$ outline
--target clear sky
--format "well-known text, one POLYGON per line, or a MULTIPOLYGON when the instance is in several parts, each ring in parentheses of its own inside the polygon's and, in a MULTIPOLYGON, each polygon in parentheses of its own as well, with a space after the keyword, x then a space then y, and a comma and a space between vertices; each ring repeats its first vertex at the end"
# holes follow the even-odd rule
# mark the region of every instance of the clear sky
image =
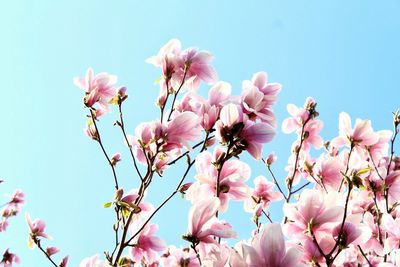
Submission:
MULTIPOLYGON (((302 104, 307 96, 312 96, 318 101, 318 109, 325 124, 322 136, 332 138, 337 133, 338 113, 345 110, 354 118, 371 118, 375 130, 391 128, 391 112, 400 106, 399 94, 400 58, 400 1, 176 1, 134 1, 130 0, 110 1, 103 0, 35 1, 7 0, 0 3, 0 69, 1 87, 0 176, 7 181, 0 189, 0 194, 8 193, 18 186, 27 194, 27 202, 23 212, 29 211, 32 217, 44 219, 48 225, 47 232, 55 238, 50 244, 62 248, 61 254, 70 254, 70 266, 77 266, 82 258, 111 249, 113 237, 111 228, 113 215, 111 210, 104 210, 101 205, 113 198, 113 183, 111 173, 96 143, 85 137, 82 130, 86 120, 81 91, 73 86, 72 78, 84 74, 88 66, 92 66, 95 71, 105 71, 119 75, 119 84, 128 86, 129 99, 125 105, 127 130, 131 133, 139 122, 154 119, 158 114, 154 104, 158 89, 153 82, 160 74, 159 70, 145 63, 146 58, 156 53, 161 46, 171 38, 180 38, 184 47, 195 46, 211 51, 215 56, 215 66, 221 79, 232 83, 235 95, 240 93, 242 80, 249 79, 254 72, 265 70, 270 74, 270 80, 282 83, 283 89, 275 109, 279 123, 287 116, 286 103, 302 104)), ((186 231, 188 203, 178 197, 154 218, 160 225, 159 235, 169 244, 184 244, 179 237, 186 231)), ((45 258, 36 251, 30 251, 26 245, 27 228, 22 215, 12 219, 8 232, 0 234, 0 250, 9 247, 21 256, 22 266, 46 266, 45 258)), ((123 186, 130 188, 138 185, 119 132, 112 124, 117 114, 113 112, 99 125, 104 133, 104 142, 110 153, 121 151, 125 157, 118 169, 123 186)), ((276 139, 265 147, 265 152, 276 151, 279 162, 274 166, 281 183, 285 175, 284 168, 294 136, 285 136, 279 131, 276 139)), ((157 205, 169 194, 179 177, 179 165, 167 175, 155 181, 148 198, 157 205)), ((237 209, 223 216, 232 219, 241 239, 248 238, 252 225, 248 215, 240 211, 242 205, 232 205, 237 209)), ((253 165, 253 177, 267 173, 260 162, 253 165)), ((273 219, 279 220, 281 212, 273 208, 273 219)))

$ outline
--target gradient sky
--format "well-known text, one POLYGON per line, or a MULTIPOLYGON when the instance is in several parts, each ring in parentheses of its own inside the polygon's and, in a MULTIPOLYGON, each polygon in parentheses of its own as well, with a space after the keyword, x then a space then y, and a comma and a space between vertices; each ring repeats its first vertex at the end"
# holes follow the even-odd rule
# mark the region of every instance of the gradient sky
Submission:
MULTIPOLYGON (((270 74, 270 81, 282 82, 283 88, 275 109, 280 124, 287 115, 286 106, 289 102, 302 105, 306 97, 312 96, 318 101, 318 109, 325 124, 322 134, 326 139, 337 135, 338 113, 345 110, 354 118, 370 118, 376 130, 391 128, 391 112, 399 107, 400 45, 400 1, 266 1, 217 1, 134 1, 130 0, 110 1, 101 0, 81 1, 28 1, 8 0, 0 4, 0 69, 2 102, 0 106, 1 121, 0 142, 0 176, 7 181, 0 189, 0 194, 6 194, 20 187, 28 196, 23 212, 28 211, 33 218, 43 218, 48 224, 47 232, 55 238, 50 244, 61 248, 61 253, 70 255, 70 266, 77 266, 82 258, 111 249, 113 237, 111 228, 113 215, 112 210, 103 209, 101 205, 113 198, 113 183, 111 173, 96 143, 84 136, 85 112, 82 102, 82 92, 73 86, 72 77, 84 75, 87 67, 119 75, 119 84, 128 86, 129 98, 125 105, 127 131, 132 133, 139 122, 155 119, 159 114, 154 104, 159 88, 152 82, 160 75, 159 70, 145 63, 146 58, 156 53, 161 46, 171 38, 180 38, 184 47, 195 46, 211 51, 215 56, 215 65, 221 80, 229 81, 233 86, 235 95, 240 93, 242 80, 251 78, 254 72, 265 70, 270 74)), ((184 244, 180 237, 186 230, 188 203, 177 197, 153 220, 160 225, 159 234, 169 244, 184 244)), ((11 220, 8 232, 0 234, 0 250, 9 247, 20 255, 23 266, 47 266, 44 257, 37 251, 30 251, 26 245, 27 229, 22 215, 11 220)), ((118 129, 111 125, 117 114, 113 111, 100 125, 109 154, 120 150, 125 157, 118 168, 122 184, 127 188, 135 187, 137 183, 118 129)), ((278 156, 278 163, 274 167, 281 183, 285 176, 284 169, 294 136, 286 136, 279 131, 274 142, 265 146, 264 154, 274 150, 278 156)), ((157 205, 170 193, 180 175, 178 164, 163 179, 156 179, 148 198, 157 205)), ((252 225, 248 214, 241 212, 242 204, 236 204, 231 212, 224 215, 227 220, 232 219, 241 239, 248 238, 252 225)), ((253 178, 266 172, 261 163, 253 162, 253 178)), ((279 220, 282 211, 275 207, 272 211, 274 220, 279 220)))

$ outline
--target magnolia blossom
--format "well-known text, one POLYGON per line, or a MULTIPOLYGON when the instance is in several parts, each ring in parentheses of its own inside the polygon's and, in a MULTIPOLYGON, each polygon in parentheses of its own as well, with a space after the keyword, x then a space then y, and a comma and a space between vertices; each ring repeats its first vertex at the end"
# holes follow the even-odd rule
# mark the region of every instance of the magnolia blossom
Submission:
POLYGON ((242 86, 243 90, 241 98, 241 104, 244 112, 248 115, 250 119, 254 121, 258 119, 271 125, 271 126, 275 126, 276 123, 274 114, 272 110, 272 105, 276 103, 277 95, 281 89, 281 85, 276 83, 270 84, 267 83, 267 74, 264 72, 260 72, 253 75, 252 81, 244 81, 242 86))
POLYGON ((268 224, 263 231, 255 236, 250 244, 242 243, 241 246, 241 250, 243 257, 248 267, 259 267, 257 266, 273 267, 277 266, 284 267, 292 267, 303 266, 299 263, 301 256, 301 252, 295 248, 290 248, 286 250, 285 240, 280 225, 278 224, 268 224))
POLYGON ((218 192, 218 197, 220 201, 220 210, 222 211, 227 210, 229 199, 239 200, 246 199, 249 195, 249 188, 245 183, 250 177, 250 167, 246 164, 237 160, 231 160, 224 163, 220 172, 213 163, 218 159, 222 152, 221 149, 216 149, 213 156, 210 152, 206 151, 198 155, 196 159, 196 169, 198 174, 196 176, 197 182, 190 186, 189 190, 187 191, 187 195, 190 200, 195 203, 211 195, 217 196, 217 190, 218 192), (217 181, 219 181, 219 189, 216 188, 217 181))
POLYGON ((83 259, 80 264, 79 267, 110 267, 110 266, 107 261, 104 261, 100 260, 98 255, 94 255, 94 256, 83 259))
POLYGON ((298 202, 294 204, 285 204, 284 208, 284 212, 290 222, 287 227, 287 231, 291 236, 294 235, 300 236, 306 231, 312 231, 317 233, 319 231, 330 231, 331 227, 330 224, 340 221, 343 213, 343 207, 337 204, 338 195, 333 192, 329 192, 327 196, 317 190, 305 189, 302 193, 298 202))
POLYGON ((19 258, 16 254, 9 252, 9 249, 6 249, 2 256, 2 258, 0 262, 0 266, 8 267, 12 267, 13 265, 13 263, 19 264, 20 263, 20 259, 19 258))
POLYGON ((147 224, 143 230, 133 239, 132 243, 134 244, 130 250, 130 256, 132 260, 136 262, 140 262, 144 261, 148 264, 153 263, 157 258, 157 253, 163 250, 165 246, 164 242, 159 238, 154 235, 158 228, 157 225, 147 224))
POLYGON ((344 145, 351 146, 371 146, 375 144, 379 141, 379 135, 373 131, 370 120, 363 120, 357 119, 354 128, 351 127, 351 121, 350 117, 347 113, 343 112, 339 116, 339 137, 335 138, 331 143, 333 146, 340 147, 344 145))
MULTIPOLYGON (((276 267, 303 266, 352 267, 357 266, 392 267, 400 264, 400 158, 395 154, 400 123, 400 112, 393 113, 393 132, 385 130, 374 132, 370 121, 358 119, 352 127, 349 114, 342 112, 339 117, 339 136, 325 143, 320 134, 324 124, 318 119, 317 104, 313 98, 307 98, 302 108, 290 103, 287 107, 290 117, 282 122, 282 132, 296 134, 288 160, 286 179, 271 169, 277 157, 269 151, 263 156, 264 145, 275 137, 276 120, 273 108, 282 85, 269 82, 266 72, 255 73, 251 80, 243 81, 241 95, 233 95, 231 84, 217 80, 217 75, 212 65, 213 55, 195 48, 182 49, 180 41, 172 38, 158 53, 146 61, 161 69, 160 92, 157 101, 160 112, 159 119, 138 124, 134 136, 128 136, 126 140, 135 160, 145 165, 146 174, 134 180, 141 185, 127 193, 121 187, 117 190, 113 201, 105 204, 105 208, 114 205, 116 214, 114 226, 117 247, 105 252, 106 261, 95 256, 82 260, 80 267, 104 267, 110 264, 155 267, 161 266, 196 267, 276 267), (188 242, 185 248, 170 247, 165 251, 165 242, 155 235, 157 228, 150 220, 178 192, 192 203, 188 217, 188 230, 181 238, 188 242), (230 200, 243 201, 245 210, 251 212, 254 224, 249 241, 241 240, 233 248, 225 239, 237 237, 230 223, 222 220, 228 211, 230 200), (145 199, 147 193, 152 191, 159 181, 153 177, 156 172, 160 176, 171 166, 181 166, 186 165, 183 176, 176 177, 177 186, 156 210, 145 199), (259 175, 250 181, 251 169, 242 156, 246 150, 256 160, 264 159, 265 166, 274 179, 274 183, 259 175), (283 224, 269 223, 275 217, 267 214, 270 203, 285 197, 283 224), (199 95, 196 91, 203 82, 212 85, 207 94, 199 95), (192 173, 194 164, 197 172, 192 173), (248 186, 254 182, 254 189, 248 186), (280 191, 274 189, 275 183, 280 191)), ((126 88, 115 89, 116 77, 105 73, 95 75, 90 68, 84 79, 75 79, 76 84, 85 91, 84 104, 89 108, 93 118, 86 124, 85 135, 98 142, 100 135, 95 124, 97 118, 108 110, 108 104, 120 104, 127 99, 126 88)), ((19 212, 24 201, 24 194, 17 190, 1 210, 0 232, 6 229, 9 218, 19 212)), ((41 237, 47 238, 44 222, 39 220, 32 221, 27 214, 30 242, 40 245, 41 237)), ((113 169, 123 156, 119 152, 108 158, 113 169)), ((56 247, 40 247, 48 257, 60 251, 56 247)), ((67 256, 58 266, 62 267, 67 264, 67 256)), ((121 127, 122 113, 115 123, 121 127)))
POLYGON ((104 72, 94 75, 93 69, 89 68, 86 73, 86 76, 83 78, 78 77, 73 79, 76 86, 85 91, 84 104, 88 107, 94 107, 95 103, 99 105, 99 109, 103 111, 108 111, 108 101, 116 94, 116 90, 115 85, 117 81, 117 76, 108 74, 104 72))
POLYGON ((246 200, 245 205, 245 209, 249 211, 251 211, 255 209, 257 204, 261 204, 261 208, 263 209, 267 209, 270 203, 270 202, 277 201, 281 200, 283 197, 281 193, 272 191, 274 184, 271 182, 267 181, 267 179, 263 176, 259 176, 254 179, 254 182, 255 188, 252 190, 251 197, 246 200))
POLYGON ((204 243, 214 243, 218 242, 213 237, 226 238, 231 238, 236 236, 236 233, 228 223, 218 220, 215 216, 220 206, 220 202, 218 198, 214 197, 202 200, 193 205, 189 212, 188 231, 184 238, 188 241, 195 244, 204 243))
POLYGON ((164 83, 161 83, 162 91, 168 86, 174 90, 178 90, 180 86, 184 84, 189 89, 194 90, 198 88, 201 80, 207 83, 214 83, 217 79, 217 75, 214 69, 210 64, 214 57, 208 51, 199 51, 195 48, 189 48, 181 52, 181 41, 172 38, 165 46, 163 46, 155 57, 153 56, 146 60, 146 62, 162 69, 163 75, 162 79, 164 83))
POLYGON ((34 246, 35 243, 36 245, 36 238, 38 237, 49 238, 51 237, 44 232, 46 224, 45 223, 43 220, 37 219, 33 221, 31 219, 28 213, 26 213, 25 216, 26 221, 29 227, 30 232, 29 239, 29 246, 34 246))
POLYGON ((186 266, 189 267, 200 267, 200 265, 196 255, 193 250, 187 248, 181 249, 177 248, 174 246, 170 246, 166 252, 161 256, 160 260, 162 265, 166 267, 186 266))
POLYGON ((247 115, 243 114, 241 107, 232 103, 223 107, 220 114, 220 119, 216 124, 217 132, 217 136, 220 141, 225 144, 230 144, 233 148, 237 150, 235 153, 241 153, 241 151, 246 150, 257 160, 261 159, 262 146, 263 144, 271 141, 275 135, 275 131, 273 127, 266 123, 256 123, 248 119, 247 115))

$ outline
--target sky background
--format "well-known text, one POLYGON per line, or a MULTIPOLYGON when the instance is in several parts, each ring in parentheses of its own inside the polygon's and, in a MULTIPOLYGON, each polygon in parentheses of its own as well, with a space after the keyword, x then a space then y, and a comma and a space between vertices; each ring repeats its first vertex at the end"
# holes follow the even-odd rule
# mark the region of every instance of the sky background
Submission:
MULTIPOLYGON (((33 218, 43 218, 48 225, 47 232, 55 238, 48 244, 62 248, 60 253, 70 255, 70 266, 77 266, 83 258, 112 248, 113 236, 112 230, 113 212, 102 208, 102 204, 113 199, 113 182, 110 170, 97 144, 86 137, 82 130, 86 121, 82 100, 82 91, 73 86, 72 79, 76 76, 83 76, 88 67, 92 66, 96 72, 105 71, 119 76, 119 85, 127 85, 129 97, 124 107, 127 132, 132 133, 138 123, 154 119, 159 115, 154 103, 159 89, 153 82, 160 74, 159 70, 143 62, 171 38, 179 38, 185 47, 195 46, 212 52, 215 56, 214 64, 220 79, 232 83, 234 95, 240 93, 242 80, 250 79, 253 73, 263 70, 269 73, 270 81, 283 83, 283 88, 275 109, 279 124, 287 117, 286 104, 302 105, 307 96, 313 96, 318 103, 318 110, 325 126, 321 135, 328 140, 337 134, 338 114, 345 110, 354 118, 371 118, 375 130, 391 128, 391 112, 399 108, 400 44, 400 1, 268 1, 214 1, 108 1, 102 0, 80 1, 25 1, 11 0, 0 3, 0 90, 2 97, 0 108, 0 176, 7 182, 0 186, 0 194, 10 193, 17 187, 26 193, 27 202, 21 215, 11 220, 8 232, 0 234, 0 250, 9 247, 21 257, 22 266, 48 266, 45 258, 37 251, 30 251, 26 244, 28 233, 23 214, 28 210, 33 218)), ((177 196, 153 220, 160 225, 159 234, 168 244, 184 244, 180 237, 186 231, 188 203, 177 196)), ((112 124, 118 114, 114 111, 101 121, 100 126, 106 148, 110 154, 119 151, 123 153, 123 160, 118 167, 121 182, 127 189, 138 185, 119 131, 112 124)), ((290 152, 290 146, 295 137, 284 135, 279 128, 276 140, 265 146, 264 155, 274 150, 279 157, 274 169, 281 183, 286 175, 283 169, 290 152)), ((183 165, 174 166, 164 178, 155 180, 147 199, 157 205, 173 190, 183 165)), ((241 239, 247 239, 253 227, 249 214, 242 212, 242 204, 235 204, 224 218, 231 220, 241 239)), ((267 173, 262 164, 250 160, 253 169, 252 178, 267 173)), ((273 220, 279 220, 281 215, 279 207, 271 209, 273 220)), ((208 87, 202 87, 201 93, 206 95, 208 87)), ((193 179, 193 171, 188 178, 193 179)))

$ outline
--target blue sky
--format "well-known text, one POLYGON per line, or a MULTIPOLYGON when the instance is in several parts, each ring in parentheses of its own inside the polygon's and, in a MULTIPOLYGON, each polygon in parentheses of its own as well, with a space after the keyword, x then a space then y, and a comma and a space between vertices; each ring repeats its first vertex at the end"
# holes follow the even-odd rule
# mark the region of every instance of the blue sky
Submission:
MULTIPOLYGON (((159 114, 154 104, 159 88, 153 83, 160 71, 143 62, 171 38, 180 38, 184 47, 195 46, 211 51, 215 56, 215 66, 221 79, 232 83, 235 95, 240 93, 242 80, 251 78, 254 72, 266 70, 272 80, 284 84, 275 110, 280 123, 287 116, 286 103, 302 104, 307 96, 312 96, 318 101, 318 109, 325 124, 322 136, 332 138, 337 133, 338 113, 345 110, 354 118, 371 118, 375 130, 391 128, 391 112, 400 107, 398 78, 400 73, 400 2, 394 1, 249 1, 242 5, 239 1, 108 1, 102 0, 80 1, 2 1, 0 9, 0 69, 2 101, 0 108, 1 119, 0 144, 0 176, 7 181, 0 189, 0 194, 7 193, 18 187, 28 194, 24 210, 48 223, 48 233, 55 237, 51 244, 60 247, 63 253, 70 255, 70 266, 77 266, 82 258, 112 248, 112 211, 103 209, 101 204, 113 198, 113 185, 111 173, 97 145, 84 136, 85 112, 82 102, 82 92, 73 85, 72 78, 83 74, 90 65, 96 71, 105 71, 119 75, 119 84, 128 86, 129 99, 125 105, 127 131, 131 133, 139 122, 155 119, 159 114)), ((177 197, 154 218, 160 225, 159 235, 169 244, 184 244, 179 237, 186 231, 188 203, 177 197)), ((0 235, 0 250, 9 246, 21 256, 22 266, 46 266, 46 261, 38 251, 30 251, 26 245, 27 229, 22 215, 13 219, 7 232, 0 235)), ((118 170, 123 186, 131 188, 137 184, 118 130, 111 125, 117 114, 113 112, 100 124, 109 153, 120 151, 126 156, 118 170)), ((284 168, 294 136, 286 136, 279 131, 274 142, 265 146, 265 154, 274 150, 278 155, 276 172, 281 181, 285 178, 284 168)), ((148 198, 156 204, 161 202, 173 188, 181 169, 177 166, 152 187, 148 198)), ((224 217, 235 220, 233 224, 241 238, 247 238, 252 227, 248 214, 239 211, 232 211, 224 217)), ((252 178, 267 173, 261 163, 254 162, 252 178)), ((273 218, 278 220, 281 212, 273 208, 273 218)), ((236 209, 240 211, 241 205, 233 205, 236 209)), ((207 87, 202 87, 202 93, 206 93, 207 87)))

